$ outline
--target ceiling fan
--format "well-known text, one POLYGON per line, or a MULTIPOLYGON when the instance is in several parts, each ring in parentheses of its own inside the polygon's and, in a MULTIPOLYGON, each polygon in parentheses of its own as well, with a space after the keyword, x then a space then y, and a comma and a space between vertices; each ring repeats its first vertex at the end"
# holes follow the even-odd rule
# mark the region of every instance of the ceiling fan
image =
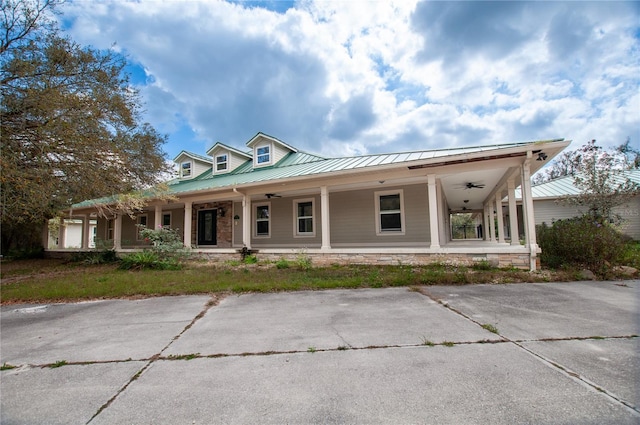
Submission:
POLYGON ((272 193, 268 193, 264 195, 269 199, 274 198, 281 198, 281 195, 279 195, 272 193))
POLYGON ((465 190, 466 189, 472 189, 476 188, 481 189, 485 187, 485 184, 480 183, 468 182, 464 185, 465 190))

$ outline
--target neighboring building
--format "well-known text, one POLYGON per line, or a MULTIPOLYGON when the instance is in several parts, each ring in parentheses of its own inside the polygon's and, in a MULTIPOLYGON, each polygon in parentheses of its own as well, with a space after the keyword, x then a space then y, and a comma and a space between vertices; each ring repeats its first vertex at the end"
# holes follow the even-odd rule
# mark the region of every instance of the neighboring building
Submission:
MULTIPOLYGON (((535 212, 535 225, 543 224, 552 225, 554 221, 574 217, 582 214, 586 211, 577 206, 561 202, 562 198, 579 195, 580 191, 574 184, 573 176, 566 176, 531 187, 535 212)), ((640 240, 640 193, 626 204, 613 209, 623 220, 620 226, 621 231, 628 236, 636 240, 640 240)), ((640 170, 629 170, 620 173, 617 177, 618 183, 628 179, 640 185, 640 170)), ((516 190, 516 198, 521 199, 520 190, 516 190)))
MULTIPOLYGON (((535 240, 533 204, 524 202, 524 217, 518 225, 515 189, 523 184, 524 194, 531 193, 530 176, 571 143, 562 139, 521 143, 370 155, 342 158, 327 158, 304 152, 271 136, 259 133, 247 143, 248 153, 218 142, 203 156, 183 151, 175 159, 179 168, 179 177, 168 184, 175 201, 153 201, 133 219, 123 214, 97 220, 97 238, 111 243, 116 250, 124 251, 145 247, 145 241, 140 240, 136 225, 142 224, 148 227, 165 226, 180 230, 186 245, 202 256, 221 259, 236 255, 242 247, 259 252, 259 257, 275 259, 295 255, 304 250, 317 263, 424 263, 439 261, 469 263, 482 260, 525 268, 535 268, 538 250, 535 240), (453 240, 451 228, 451 214, 473 212, 485 231, 481 232, 484 240, 453 240), (509 242, 510 229, 519 227, 526 240, 523 246, 517 238, 509 242), (493 213, 505 196, 509 199, 506 215, 493 213)), ((87 201, 73 206, 72 217, 85 219, 96 213, 95 201, 87 201)))
MULTIPOLYGON (((54 226, 50 223, 47 242, 47 247, 50 249, 65 248, 83 248, 83 220, 79 219, 64 219, 62 225, 58 225, 56 231, 52 230, 54 226)), ((89 238, 87 248, 96 248, 95 242, 97 227, 97 219, 90 219, 88 228, 86 231, 89 238)))

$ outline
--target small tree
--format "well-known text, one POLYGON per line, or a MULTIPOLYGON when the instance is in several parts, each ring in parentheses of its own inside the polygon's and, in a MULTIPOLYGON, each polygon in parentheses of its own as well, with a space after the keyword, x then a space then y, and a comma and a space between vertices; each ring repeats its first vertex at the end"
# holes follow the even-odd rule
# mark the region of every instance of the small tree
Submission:
POLYGON ((626 156, 618 150, 611 152, 606 151, 595 144, 595 139, 578 149, 581 160, 578 171, 573 177, 575 186, 582 192, 576 196, 564 197, 563 202, 570 204, 586 207, 588 215, 599 222, 608 221, 620 222, 621 217, 613 211, 615 207, 628 203, 630 199, 640 193, 640 185, 625 176, 625 172, 630 168, 626 156))

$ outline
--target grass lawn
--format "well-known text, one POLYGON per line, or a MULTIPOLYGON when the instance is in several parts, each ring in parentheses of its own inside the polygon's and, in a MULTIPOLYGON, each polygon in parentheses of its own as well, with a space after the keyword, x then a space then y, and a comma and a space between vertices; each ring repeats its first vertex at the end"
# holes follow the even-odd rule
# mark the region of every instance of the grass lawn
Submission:
POLYGON ((181 270, 149 270, 135 271, 119 270, 116 264, 90 265, 59 260, 5 260, 0 266, 1 277, 0 298, 1 303, 76 301, 92 299, 194 294, 258 292, 401 286, 410 286, 448 284, 535 282, 576 280, 575 274, 564 272, 532 272, 513 270, 457 267, 438 264, 427 266, 368 266, 354 265, 319 267, 296 267, 278 268, 274 263, 242 264, 223 264, 191 261, 181 270))

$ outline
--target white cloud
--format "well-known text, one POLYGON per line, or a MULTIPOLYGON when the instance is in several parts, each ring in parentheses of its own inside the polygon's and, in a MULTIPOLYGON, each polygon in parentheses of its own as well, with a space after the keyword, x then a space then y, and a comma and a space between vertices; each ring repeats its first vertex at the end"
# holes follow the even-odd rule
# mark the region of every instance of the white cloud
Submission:
POLYGON ((288 9, 278 2, 229 3, 221 1, 111 1, 98 2, 70 1, 61 10, 72 24, 68 31, 76 41, 107 49, 114 43, 148 74, 140 88, 146 102, 147 118, 158 130, 170 133, 169 156, 183 149, 202 153, 217 140, 241 148, 259 130, 302 149, 329 155, 418 149, 564 137, 582 143, 593 138, 610 145, 620 144, 629 136, 636 144, 640 138, 640 53, 638 46, 640 12, 637 3, 460 2, 364 1, 299 1, 288 9))

